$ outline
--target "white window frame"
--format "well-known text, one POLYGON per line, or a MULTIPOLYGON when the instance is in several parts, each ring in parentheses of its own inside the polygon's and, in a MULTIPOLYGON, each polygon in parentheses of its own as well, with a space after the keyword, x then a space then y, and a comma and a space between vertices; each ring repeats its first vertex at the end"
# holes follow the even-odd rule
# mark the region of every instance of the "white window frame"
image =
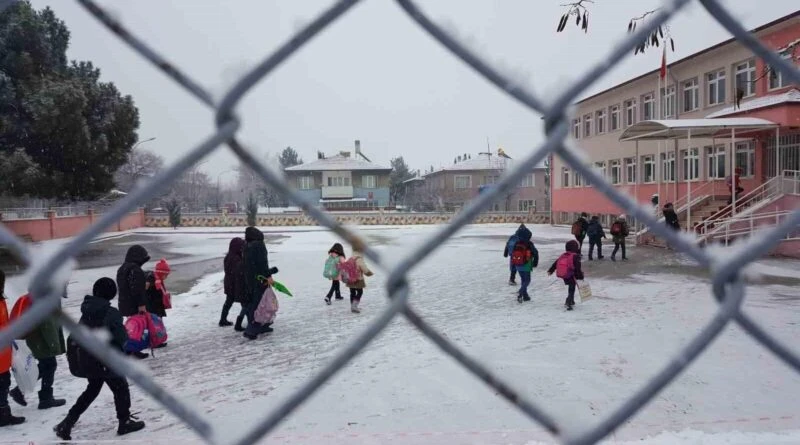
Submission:
POLYGON ((663 153, 661 155, 661 177, 663 182, 674 183, 677 177, 677 168, 676 160, 674 152, 670 151, 671 152, 663 153))
POLYGON ((580 119, 573 119, 573 135, 574 139, 580 139, 581 131, 581 123, 580 119))
POLYGON ((624 124, 626 128, 631 126, 636 123, 637 113, 637 102, 635 98, 624 101, 624 106, 625 112, 623 116, 625 120, 624 124))
POLYGON ((699 150, 696 146, 692 148, 681 150, 681 165, 682 181, 687 181, 694 182, 700 180, 700 161, 699 150), (690 174, 692 169, 694 174, 690 174))
POLYGON ((736 151, 736 167, 742 168, 743 172, 740 178, 750 178, 754 176, 755 172, 755 150, 753 141, 741 141, 735 143, 736 151), (745 160, 745 162, 740 162, 741 158, 745 160))
POLYGON ((666 87, 661 89, 662 101, 662 114, 664 118, 671 118, 675 116, 676 106, 676 90, 675 85, 670 85, 666 87))
POLYGON ((525 176, 519 186, 519 187, 524 188, 531 188, 535 186, 535 173, 530 173, 526 175, 525 176))
POLYGON ((472 187, 472 176, 470 175, 455 175, 454 178, 454 189, 457 190, 462 190, 471 189, 472 187), (464 179, 462 178, 467 178, 466 182, 466 186, 459 186, 459 179, 464 179))
POLYGON ((583 175, 578 171, 576 170, 572 173, 574 173, 573 184, 574 187, 582 187, 584 182, 583 177, 583 175))
MULTIPOLYGON (((607 163, 604 161, 600 161, 594 163, 593 167, 595 171, 596 172, 604 179, 606 179, 608 175, 607 174, 607 163)), ((587 183, 587 185, 591 185, 588 182, 587 183)))
POLYGON ((622 168, 620 160, 610 160, 609 165, 610 181, 612 185, 616 185, 621 183, 622 177, 622 168))
POLYGON ((570 181, 571 171, 570 169, 566 167, 562 167, 561 184, 563 189, 564 188, 569 188, 570 186, 570 181))
POLYGON ((655 183, 656 181, 656 171, 657 173, 655 157, 654 155, 647 155, 642 157, 642 183, 646 184, 655 183), (649 166, 650 174, 648 178, 647 171, 649 166))
POLYGON ((521 212, 527 212, 531 210, 531 209, 535 210, 536 208, 536 200, 518 200, 518 211, 521 212))
POLYGON ((489 176, 483 176, 481 179, 481 185, 488 185, 495 184, 499 180, 499 176, 491 175, 489 176))
POLYGON ((314 180, 313 176, 299 176, 298 179, 298 188, 301 190, 309 190, 314 188, 314 180))
POLYGON ((367 189, 373 189, 377 188, 377 176, 375 175, 362 175, 361 180, 361 182, 362 188, 367 189))
POLYGON ((713 146, 709 146, 703 147, 706 155, 707 178, 708 180, 717 179, 724 179, 726 176, 726 172, 728 168, 726 148, 724 144, 713 146))
MULTIPOLYGON (((784 84, 784 80, 781 72, 770 67, 770 71, 767 77, 767 87, 768 91, 771 91, 781 89, 787 87, 791 85, 791 83, 784 84), (773 80, 777 80, 777 86, 773 86, 773 80)), ((784 59, 791 59, 791 55, 788 51, 780 54, 780 57, 784 59)))
POLYGON ((695 76, 695 78, 689 79, 682 82, 683 102, 683 112, 689 112, 697 110, 700 106, 700 94, 699 96, 700 89, 698 80, 695 76), (686 94, 688 91, 691 95, 691 101, 686 101, 686 94))
POLYGON ((592 118, 591 114, 587 114, 583 116, 583 138, 587 138, 591 137, 591 132, 592 118))
POLYGON ((625 182, 628 184, 636 184, 637 180, 638 180, 637 175, 637 161, 635 157, 631 157, 629 158, 625 158, 625 182))
POLYGON ((622 126, 621 117, 622 117, 621 112, 621 108, 619 104, 609 106, 609 131, 615 131, 619 130, 622 126))
POLYGON ((706 86, 706 90, 707 106, 715 106, 725 104, 727 97, 727 78, 725 69, 719 69, 705 74, 706 86))
POLYGON ((755 95, 755 88, 756 68, 755 59, 752 58, 733 65, 734 75, 734 94, 736 94, 741 85, 744 92, 744 98, 750 97, 755 95), (741 81, 744 85, 739 84, 741 79, 741 81))
POLYGON ((596 134, 602 134, 606 132, 606 114, 607 114, 605 109, 595 111, 595 130, 596 134))
POLYGON ((655 119, 655 97, 653 93, 649 93, 642 96, 642 120, 651 120, 655 119), (649 109, 649 115, 647 114, 649 109))

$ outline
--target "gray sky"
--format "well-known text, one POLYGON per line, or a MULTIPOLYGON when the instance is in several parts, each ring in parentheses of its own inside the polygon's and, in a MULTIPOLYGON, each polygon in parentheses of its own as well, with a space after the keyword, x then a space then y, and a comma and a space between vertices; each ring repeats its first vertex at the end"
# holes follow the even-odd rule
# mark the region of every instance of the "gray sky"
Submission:
MULTIPOLYGON (((500 146, 514 158, 530 152, 543 140, 541 116, 532 113, 481 78, 415 25, 393 1, 369 0, 361 2, 249 92, 237 110, 243 121, 241 139, 261 154, 280 152, 285 146, 293 146, 307 162, 315 158, 317 149, 328 153, 351 148, 355 139, 360 139, 363 151, 375 162, 387 165, 392 157, 402 155, 413 170, 450 165, 457 154, 484 152, 488 136, 493 151, 500 146)), ((597 0, 590 6, 589 33, 585 34, 571 23, 561 35, 554 32, 565 0, 524 0, 482 1, 442 0, 419 2, 432 19, 456 27, 460 36, 469 38, 471 46, 540 94, 556 89, 607 54, 611 43, 624 36, 629 18, 659 6, 658 0, 597 0)), ((297 28, 317 15, 330 1, 204 0, 144 0, 123 2, 107 0, 99 2, 140 37, 218 96, 233 80, 289 38, 297 28)), ((113 81, 123 93, 132 95, 141 113, 140 140, 156 136, 157 140, 142 145, 159 153, 170 162, 213 132, 213 115, 208 109, 109 32, 75 2, 64 0, 31 0, 35 8, 50 6, 71 30, 70 59, 90 60, 102 69, 102 80, 113 81)), ((696 1, 670 22, 677 50, 667 56, 673 61, 730 37, 696 1)), ((723 2, 749 29, 797 10, 797 0, 728 0, 723 2)), ((660 66, 660 50, 629 57, 595 83, 586 94, 593 93, 660 66)), ((235 164, 233 156, 220 149, 201 167, 215 179, 235 164)), ((233 181, 235 174, 222 174, 222 182, 233 181)))

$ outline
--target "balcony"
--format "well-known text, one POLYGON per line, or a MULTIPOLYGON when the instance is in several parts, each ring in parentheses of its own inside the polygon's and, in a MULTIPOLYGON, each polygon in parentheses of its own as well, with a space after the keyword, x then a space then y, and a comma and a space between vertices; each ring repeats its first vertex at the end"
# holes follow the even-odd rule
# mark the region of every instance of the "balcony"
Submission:
POLYGON ((354 197, 354 190, 352 186, 323 186, 321 192, 321 197, 324 199, 350 199, 354 197))

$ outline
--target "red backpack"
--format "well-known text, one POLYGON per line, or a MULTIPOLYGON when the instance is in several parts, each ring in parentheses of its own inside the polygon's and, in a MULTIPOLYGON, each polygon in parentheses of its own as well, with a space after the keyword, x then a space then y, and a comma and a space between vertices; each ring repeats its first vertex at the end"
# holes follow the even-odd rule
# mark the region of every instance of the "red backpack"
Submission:
POLYGON ((572 224, 571 231, 572 235, 580 237, 583 233, 583 228, 582 223, 579 219, 572 224))
POLYGON ((528 246, 523 241, 518 241, 515 245, 512 252, 511 259, 511 264, 515 266, 522 266, 529 262, 531 258, 532 253, 528 246))
POLYGON ((573 252, 563 252, 556 262, 556 277, 564 279, 569 279, 573 277, 574 273, 574 256, 577 255, 573 252))
POLYGON ((613 235, 621 235, 622 233, 622 223, 618 221, 616 221, 611 225, 610 232, 613 235))

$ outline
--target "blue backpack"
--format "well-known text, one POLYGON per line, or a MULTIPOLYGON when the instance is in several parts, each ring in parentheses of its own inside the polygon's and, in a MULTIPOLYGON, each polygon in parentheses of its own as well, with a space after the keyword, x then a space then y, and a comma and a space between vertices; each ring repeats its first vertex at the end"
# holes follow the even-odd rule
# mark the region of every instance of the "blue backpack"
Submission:
POLYGON ((508 240, 506 249, 509 256, 510 258, 512 255, 512 251, 513 253, 514 248, 519 240, 518 236, 514 235, 508 240))

